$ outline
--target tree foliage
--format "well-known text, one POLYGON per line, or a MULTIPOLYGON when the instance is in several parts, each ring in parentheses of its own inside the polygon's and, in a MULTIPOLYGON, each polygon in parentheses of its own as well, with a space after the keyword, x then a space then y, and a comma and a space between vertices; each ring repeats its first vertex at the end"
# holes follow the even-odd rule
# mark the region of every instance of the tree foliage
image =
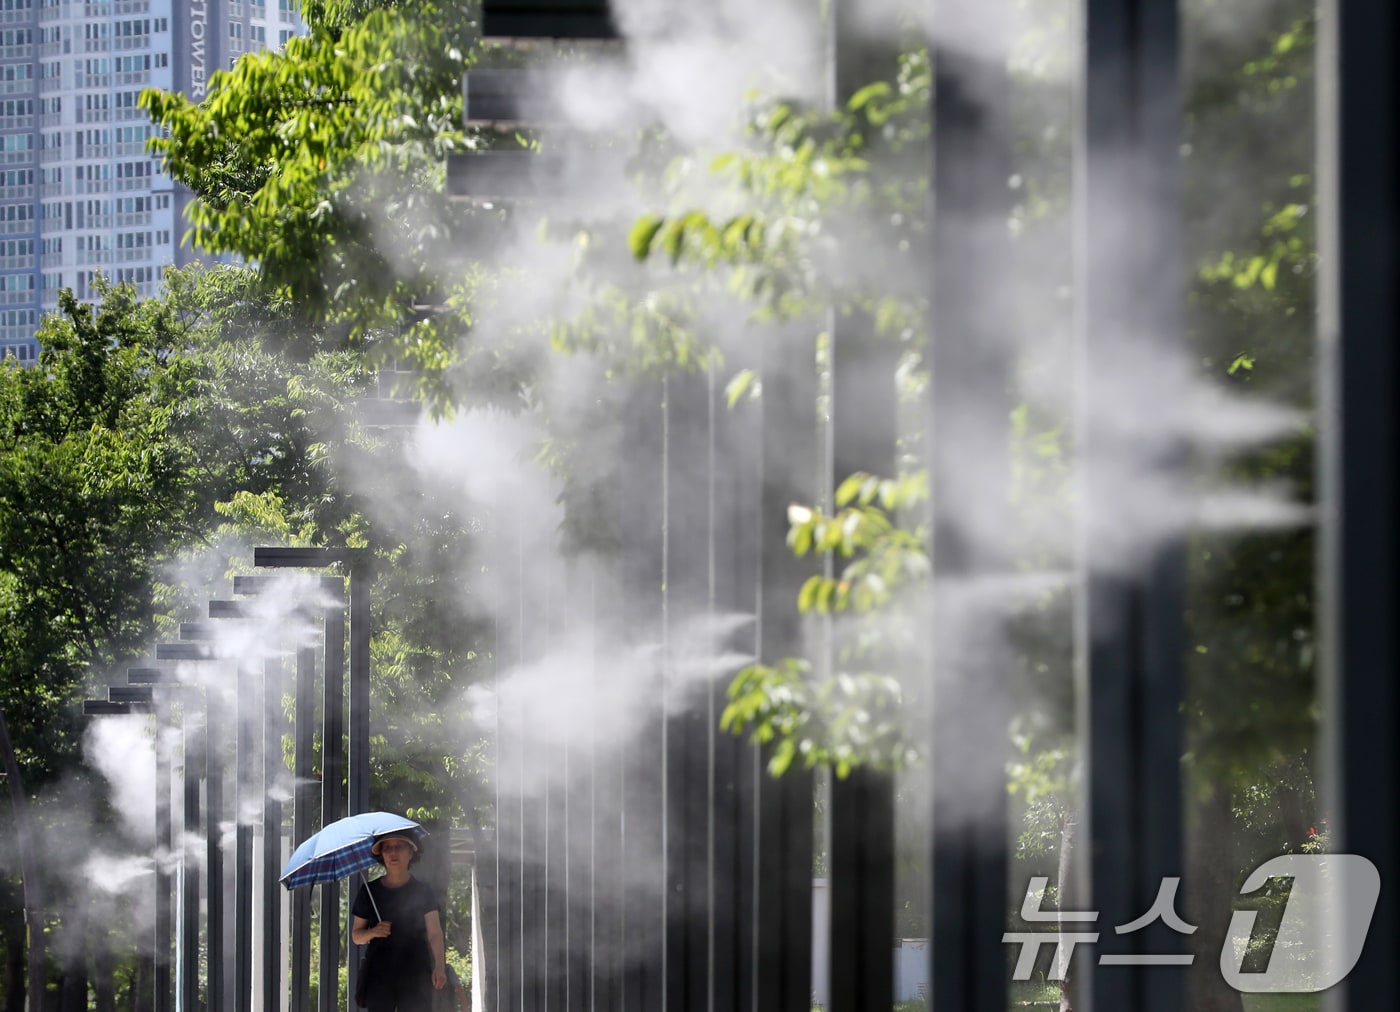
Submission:
POLYGON ((82 304, 67 291, 39 334, 43 348, 36 368, 0 368, 0 593, 7 621, 0 693, 31 773, 41 778, 60 770, 76 749, 74 703, 90 670, 100 672, 149 640, 156 588, 177 552, 205 541, 216 520, 215 504, 239 491, 311 499, 306 490, 326 485, 326 475, 315 459, 309 406, 294 394, 287 363, 261 349, 255 337, 227 336, 260 320, 275 326, 285 314, 277 307, 256 310, 249 302, 246 271, 173 273, 162 298, 141 300, 130 287, 100 285, 97 305, 82 304))
POLYGON ((461 126, 460 82, 473 30, 469 5, 449 2, 307 2, 302 5, 309 33, 289 40, 282 49, 244 54, 231 70, 212 74, 207 97, 197 105, 178 93, 147 90, 140 101, 164 132, 151 143, 173 177, 191 187, 200 198, 191 208, 189 241, 206 252, 236 254, 256 264, 265 283, 292 300, 300 317, 318 326, 306 336, 348 334, 366 338, 375 326, 395 327, 414 303, 428 301, 444 262, 456 260, 447 223, 458 216, 442 195, 443 158, 469 144, 461 126), (327 332, 320 324, 340 321, 345 327, 327 332))

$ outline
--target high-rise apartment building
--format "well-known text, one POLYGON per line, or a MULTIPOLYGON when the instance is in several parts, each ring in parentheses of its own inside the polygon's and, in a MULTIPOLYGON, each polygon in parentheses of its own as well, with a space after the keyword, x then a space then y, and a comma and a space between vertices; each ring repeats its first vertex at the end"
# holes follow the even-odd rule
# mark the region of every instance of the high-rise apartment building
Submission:
POLYGON ((42 314, 56 307, 59 289, 72 287, 79 298, 88 298, 95 274, 133 283, 143 294, 154 294, 163 266, 188 263, 195 255, 180 244, 190 192, 172 181, 145 149, 153 128, 136 99, 145 88, 177 89, 196 101, 204 96, 210 75, 249 51, 280 46, 301 29, 296 0, 0 0, 0 343, 0 354, 29 362, 38 355, 35 334, 42 314))

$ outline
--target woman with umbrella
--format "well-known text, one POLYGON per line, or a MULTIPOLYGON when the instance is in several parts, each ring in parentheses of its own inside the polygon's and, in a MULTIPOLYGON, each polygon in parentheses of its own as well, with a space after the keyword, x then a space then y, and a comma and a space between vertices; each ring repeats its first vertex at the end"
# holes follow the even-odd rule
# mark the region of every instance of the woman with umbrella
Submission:
POLYGON ((364 1008, 369 1012, 426 1012, 431 1006, 433 989, 442 989, 446 983, 445 942, 440 920, 439 903, 431 887, 411 875, 410 867, 418 858, 418 845, 409 833, 390 832, 376 838, 371 851, 376 861, 384 866, 387 874, 362 886, 352 906, 353 922, 351 936, 354 944, 369 944, 362 972, 366 977, 364 1008))

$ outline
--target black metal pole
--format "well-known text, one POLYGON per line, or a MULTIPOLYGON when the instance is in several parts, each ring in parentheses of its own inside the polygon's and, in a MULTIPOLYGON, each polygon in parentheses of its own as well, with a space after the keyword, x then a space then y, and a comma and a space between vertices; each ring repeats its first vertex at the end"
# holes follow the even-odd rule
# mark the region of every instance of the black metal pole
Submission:
POLYGON ((370 663, 371 615, 370 608, 371 572, 369 551, 356 552, 350 564, 349 592, 350 626, 349 689, 349 815, 359 814, 369 810, 370 663))
MULTIPOLYGON (((894 1001, 892 954, 894 946, 895 783, 893 773, 859 766, 843 779, 833 773, 830 785, 828 878, 831 903, 830 946, 830 1005, 832 1012, 859 1012, 890 1009, 894 1001)), ((857 471, 892 478, 896 471, 898 345, 874 338, 872 320, 858 313, 834 327, 831 402, 834 482, 838 484, 857 471)), ((861 661, 875 670, 899 660, 889 656, 864 656, 861 661)))
MULTIPOLYGON (((564 872, 567 884, 567 908, 565 928, 567 940, 565 1001, 559 1008, 565 1012, 584 1012, 591 1009, 592 971, 595 961, 592 941, 594 936, 593 869, 597 858, 593 844, 595 775, 592 723, 585 714, 577 734, 570 734, 567 744, 568 781, 565 867, 564 872)), ((593 630, 593 584, 591 568, 582 563, 569 566, 566 600, 571 602, 572 633, 581 628, 593 630)), ((591 644, 580 652, 581 676, 591 682, 597 676, 591 644)))
MULTIPOLYGON (((760 562, 759 657, 768 664, 805 653, 797 600, 802 584, 814 571, 811 559, 796 559, 787 545, 789 505, 816 501, 824 481, 818 448, 816 348, 811 336, 780 331, 769 338, 763 361, 761 535, 760 562)), ((754 1012, 810 1012, 812 895, 814 843, 813 775, 798 762, 779 778, 762 773, 755 786, 757 817, 756 975, 754 1012)))
POLYGON ((1008 526, 1009 465, 1006 459, 1009 361, 1012 354, 1007 286, 1014 283, 1007 230, 1010 148, 1007 5, 1004 0, 935 0, 933 46, 933 282, 929 414, 934 576, 932 785, 933 802, 931 987, 934 1007, 1001 1012, 1007 1007, 1006 949, 1001 940, 1007 919, 1008 837, 1005 779, 1008 727, 1001 605, 989 587, 1009 572, 999 539, 1008 526))
MULTIPOLYGON (((833 1012, 886 1009, 893 1005, 894 889, 894 776, 889 772, 859 766, 844 778, 833 775, 830 783, 828 879, 831 902, 830 969, 830 1006, 833 1012)), ((897 347, 879 343, 858 328, 869 320, 859 316, 839 328, 834 336, 832 376, 833 478, 837 484, 858 471, 891 478, 895 475, 897 347)), ((864 658, 876 670, 891 658, 864 658)))
POLYGON ((225 919, 225 879, 222 828, 225 812, 223 785, 223 759, 226 740, 225 724, 216 717, 216 711, 223 710, 212 689, 205 692, 205 819, 206 861, 206 950, 208 955, 207 986, 207 1001, 210 1012, 223 1012, 227 1007, 227 950, 224 927, 225 919))
POLYGON ((34 852, 34 837, 28 803, 4 712, 0 708, 0 746, 13 809, 16 831, 16 845, 22 869, 26 920, 28 929, 27 970, 31 1008, 36 1012, 42 1012, 46 978, 44 947, 44 896, 34 852))
MULTIPOLYGON (((370 811, 370 553, 362 550, 350 565, 350 816, 370 811)), ((354 1012, 354 992, 360 978, 360 960, 351 959, 349 970, 349 994, 346 998, 346 1012, 354 1012)), ((346 917, 346 951, 353 952, 355 944, 349 940, 351 919, 346 917)))
POLYGON ((172 760, 168 734, 170 730, 170 709, 168 701, 156 704, 156 797, 155 801, 157 866, 156 879, 154 982, 154 1012, 169 1012, 173 1007, 172 967, 173 921, 173 882, 169 867, 173 846, 173 828, 171 798, 172 781, 171 772, 172 760))
MULTIPOLYGON (((344 776, 345 652, 346 615, 341 609, 329 609, 325 616, 325 670, 323 686, 322 793, 322 826, 328 825, 345 815, 344 776)), ((338 1002, 338 971, 341 949, 339 882, 318 885, 320 902, 320 940, 318 1012, 335 1012, 338 1002)))
POLYGON ((1347 980, 1328 992, 1328 1010, 1378 1008, 1394 990, 1393 954, 1400 945, 1400 907, 1394 893, 1400 880, 1400 816, 1391 800, 1400 792, 1400 752, 1393 729, 1400 718, 1400 690, 1394 673, 1400 668, 1400 570, 1400 356, 1395 341, 1400 329, 1400 76, 1393 43, 1400 30, 1400 7, 1361 0, 1326 0, 1320 5, 1317 71, 1320 84, 1319 137, 1321 410, 1319 452, 1324 524, 1321 574, 1324 742, 1336 850, 1370 859, 1379 873, 1381 896, 1364 937, 1353 934, 1360 925, 1346 925, 1337 948, 1361 953, 1347 980))
MULTIPOLYGON (((315 699, 316 653, 314 647, 300 646, 296 654, 294 733, 294 781, 293 837, 295 845, 308 838, 314 830, 315 789, 313 782, 313 739, 315 723, 315 699)), ((308 1012, 310 1005, 311 935, 311 890, 304 888, 292 891, 291 966, 292 1012, 308 1012)))
POLYGON ((281 866, 282 808, 280 798, 283 728, 282 705, 283 667, 280 658, 264 660, 261 689, 262 763, 261 777, 263 796, 262 825, 262 954, 262 1007, 271 1011, 282 1006, 282 888, 277 873, 281 866))
POLYGON ((712 620, 713 484, 711 389, 709 373, 673 370, 666 383, 665 468, 665 603, 663 637, 663 675, 666 680, 665 827, 666 888, 665 893, 665 963, 666 1008, 678 1012, 702 1012, 708 1008, 710 985, 711 890, 708 878, 712 804, 710 789, 712 745, 709 732, 710 686, 687 668, 707 659, 716 646, 702 629, 712 620))
MULTIPOLYGON (((182 1009, 186 1012, 199 1012, 199 991, 200 939, 199 920, 201 896, 199 862, 192 860, 187 843, 181 845, 182 885, 180 974, 182 1009)), ((183 827, 186 841, 195 839, 201 831, 200 790, 205 768, 206 731, 199 698, 193 693, 186 693, 182 699, 183 721, 183 827)))
POLYGON ((509 676, 521 664, 521 630, 524 591, 520 583, 522 545, 519 518, 509 511, 514 491, 499 486, 493 523, 494 537, 492 561, 495 610, 493 665, 497 691, 495 775, 496 797, 496 957, 492 1001, 501 1012, 518 1012, 525 1007, 525 931, 523 836, 523 704, 508 695, 509 676))
MULTIPOLYGON (((544 742, 538 754, 546 764, 546 784, 543 796, 543 919, 544 923, 543 1008, 563 1011, 567 1004, 570 946, 568 904, 569 867, 568 863, 571 775, 568 734, 561 740, 544 742)), ((542 626, 535 638, 539 651, 550 656, 559 649, 562 619, 568 602, 564 592, 566 569, 560 564, 544 582, 542 626)), ((547 559, 552 554, 553 546, 546 546, 537 554, 547 559)))
MULTIPOLYGON (((626 783, 624 751, 615 743, 599 740, 595 745, 592 837, 593 867, 592 980, 590 990, 591 1009, 622 1008, 624 930, 623 901, 625 876, 622 795, 626 783)), ((616 645, 624 635, 624 617, 618 604, 621 595, 616 571, 606 569, 598 574, 598 585, 594 593, 596 637, 593 664, 594 685, 600 690, 616 657, 616 645)))
MULTIPOLYGON (((547 948, 550 925, 547 917, 548 857, 547 807, 552 770, 544 756, 553 745, 538 734, 529 713, 523 711, 518 728, 519 809, 521 822, 522 998, 525 1009, 545 1008, 548 1004, 546 993, 549 958, 547 948)), ((537 546, 521 512, 515 519, 518 529, 518 551, 512 563, 517 579, 517 622, 512 653, 521 667, 536 662, 544 631, 542 596, 546 592, 532 583, 529 575, 539 567, 537 546)))
POLYGON ((255 786, 257 768, 254 729, 261 723, 258 705, 258 676, 240 663, 237 673, 238 698, 236 705, 236 768, 237 772, 235 825, 234 996, 234 1012, 250 1012, 252 1007, 253 953, 253 827, 248 816, 256 802, 255 786))
MULTIPOLYGON (((708 725, 714 753, 711 793, 713 817, 710 846, 713 918, 711 940, 713 972, 712 1009, 753 1010, 755 998, 756 865, 757 831, 755 802, 760 771, 757 745, 717 727, 728 700, 727 689, 734 672, 727 672, 710 690, 708 725)), ((757 615, 759 604, 759 572, 762 535, 761 495, 761 409, 759 403, 747 398, 730 410, 720 389, 713 390, 715 478, 714 517, 710 530, 714 545, 713 601, 716 615, 757 615)), ((758 626, 753 621, 734 631, 730 641, 736 655, 747 658, 758 654, 758 626)))
POLYGON ((1179 535, 1138 529, 1130 543, 1113 543, 1109 532, 1121 528, 1122 484, 1143 467, 1172 489, 1184 489, 1184 454, 1168 420, 1154 442, 1127 438, 1115 404, 1148 391, 1158 412, 1169 419, 1181 401, 1170 366, 1184 350, 1185 281, 1178 184, 1181 131, 1178 12, 1175 0, 1088 0, 1085 10, 1083 127, 1079 150, 1080 386, 1079 459, 1085 462, 1082 482, 1079 640, 1081 731, 1088 799, 1086 838, 1092 907, 1099 912, 1098 964, 1081 959, 1082 1003, 1090 1009, 1177 1010, 1184 1003, 1181 973, 1106 962, 1142 951, 1172 953, 1180 941, 1161 920, 1143 931, 1119 936, 1110 926, 1126 924, 1151 907, 1164 877, 1181 875, 1182 847, 1179 708, 1182 696, 1184 549, 1179 535))
POLYGON ((625 1007, 660 1008, 664 1003, 662 983, 665 947, 661 898, 665 892, 664 805, 665 763, 664 692, 660 659, 653 651, 662 634, 664 571, 664 387, 661 381, 648 377, 637 380, 628 394, 623 413, 623 445, 628 459, 622 477, 620 573, 627 645, 638 652, 639 663, 645 665, 638 705, 640 726, 630 732, 623 749, 622 834, 624 885, 623 932, 623 1000, 625 1007))

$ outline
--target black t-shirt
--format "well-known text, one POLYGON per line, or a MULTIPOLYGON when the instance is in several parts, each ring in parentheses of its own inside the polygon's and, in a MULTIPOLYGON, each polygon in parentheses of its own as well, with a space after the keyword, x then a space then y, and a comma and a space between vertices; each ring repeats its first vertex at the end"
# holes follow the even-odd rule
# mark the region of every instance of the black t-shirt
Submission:
POLYGON ((390 937, 372 939, 365 955, 377 966, 392 966, 398 969, 420 969, 431 972, 433 965, 432 952, 427 943, 425 914, 441 909, 431 886, 415 878, 396 888, 386 886, 382 877, 360 888, 352 908, 352 916, 364 918, 370 927, 382 920, 390 921, 392 928, 390 937), (373 903, 366 889, 373 893, 373 903))

